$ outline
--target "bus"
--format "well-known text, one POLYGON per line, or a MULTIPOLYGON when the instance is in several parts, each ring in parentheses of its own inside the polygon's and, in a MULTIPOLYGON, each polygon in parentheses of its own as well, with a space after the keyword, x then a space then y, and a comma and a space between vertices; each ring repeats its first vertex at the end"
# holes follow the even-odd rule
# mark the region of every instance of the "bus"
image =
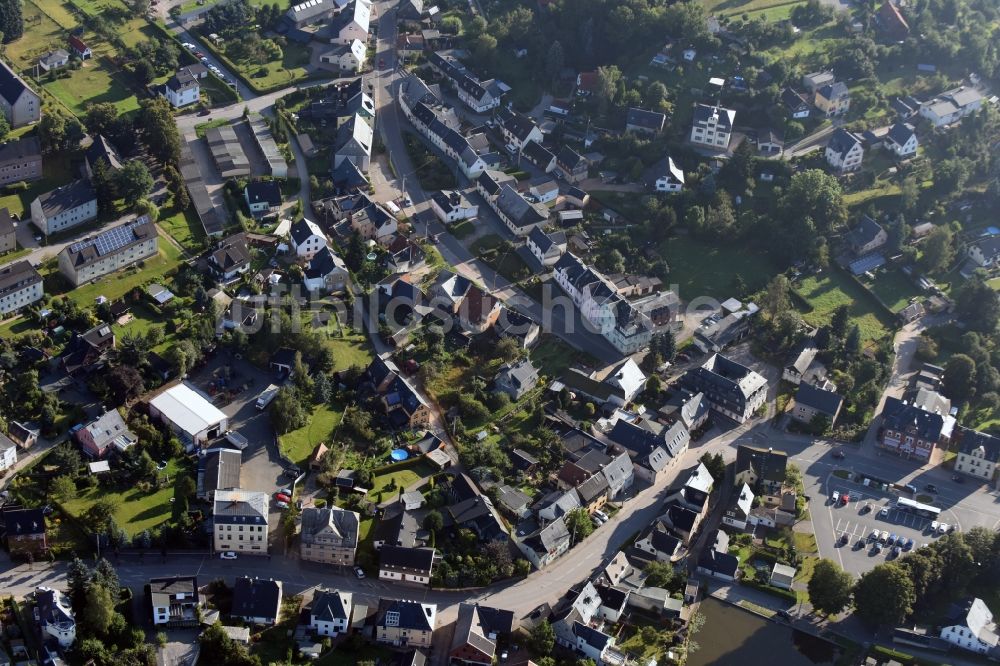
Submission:
POLYGON ((938 519, 941 510, 935 507, 917 502, 913 500, 905 498, 898 498, 896 502, 896 508, 902 511, 909 512, 924 517, 934 519, 938 519))

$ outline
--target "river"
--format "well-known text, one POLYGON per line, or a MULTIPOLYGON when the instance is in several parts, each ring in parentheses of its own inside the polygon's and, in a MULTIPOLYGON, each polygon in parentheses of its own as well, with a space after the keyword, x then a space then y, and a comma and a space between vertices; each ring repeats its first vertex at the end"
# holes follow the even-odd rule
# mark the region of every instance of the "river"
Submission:
POLYGON ((808 666, 834 664, 838 650, 833 644, 796 630, 782 624, 765 620, 753 614, 709 597, 701 602, 700 611, 705 617, 704 627, 693 638, 701 647, 688 658, 688 666, 808 666))

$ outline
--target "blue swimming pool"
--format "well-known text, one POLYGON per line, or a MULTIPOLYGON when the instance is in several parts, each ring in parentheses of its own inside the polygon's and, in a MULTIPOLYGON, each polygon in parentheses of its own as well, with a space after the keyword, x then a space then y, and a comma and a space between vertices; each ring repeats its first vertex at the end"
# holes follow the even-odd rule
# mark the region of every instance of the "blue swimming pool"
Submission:
POLYGON ((395 461, 403 461, 409 458, 410 454, 404 449, 393 449, 390 454, 390 457, 395 461))

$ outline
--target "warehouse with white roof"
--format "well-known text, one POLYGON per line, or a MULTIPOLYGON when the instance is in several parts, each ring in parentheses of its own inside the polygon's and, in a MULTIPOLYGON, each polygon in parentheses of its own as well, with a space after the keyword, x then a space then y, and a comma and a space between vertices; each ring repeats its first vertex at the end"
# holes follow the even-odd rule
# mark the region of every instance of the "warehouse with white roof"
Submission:
POLYGON ((227 431, 228 417, 216 407, 202 394, 186 383, 180 383, 164 391, 152 399, 149 404, 151 418, 156 418, 169 427, 185 444, 190 449, 227 431))

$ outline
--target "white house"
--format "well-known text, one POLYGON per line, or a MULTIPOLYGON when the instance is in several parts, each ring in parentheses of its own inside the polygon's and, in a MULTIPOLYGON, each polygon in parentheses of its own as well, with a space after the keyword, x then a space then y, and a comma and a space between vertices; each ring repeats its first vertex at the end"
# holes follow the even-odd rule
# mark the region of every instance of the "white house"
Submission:
POLYGON ((379 550, 379 579, 422 586, 429 586, 435 559, 435 548, 413 548, 384 544, 379 550))
POLYGON ((174 108, 180 108, 198 102, 200 97, 200 85, 197 77, 186 68, 180 68, 164 85, 162 94, 174 108))
POLYGON ((282 200, 280 187, 276 181, 252 181, 247 184, 244 191, 244 196, 252 215, 256 217, 278 211, 281 206, 282 200))
POLYGON ((522 150, 532 141, 542 145, 544 138, 541 130, 531 118, 503 106, 496 114, 496 121, 506 143, 515 146, 518 150, 522 150))
POLYGON ((371 4, 365 0, 355 0, 352 4, 342 11, 326 28, 330 43, 348 45, 355 41, 367 43, 371 16, 371 4))
POLYGON ((12 467, 17 461, 17 444, 3 433, 0 433, 0 473, 12 467))
POLYGON ((722 520, 723 524, 742 530, 745 530, 750 519, 750 515, 753 505, 754 495, 748 484, 745 481, 740 488, 737 495, 730 500, 730 505, 725 511, 722 520))
POLYGON ((290 233, 291 247, 300 259, 309 260, 319 252, 322 248, 327 247, 328 243, 327 239, 321 228, 313 221, 303 218, 291 226, 290 233))
POLYGON ((694 109, 690 139, 692 143, 698 144, 724 150, 728 148, 735 118, 735 111, 718 106, 702 104, 696 104, 694 109))
POLYGON ((553 266, 567 249, 567 240, 564 232, 556 232, 549 234, 543 231, 539 227, 535 227, 526 238, 526 247, 542 266, 553 266))
POLYGON ((529 188, 529 192, 535 199, 537 203, 544 204, 555 200, 559 193, 559 186, 555 180, 547 179, 542 179, 532 184, 529 188))
POLYGON ((335 637, 340 633, 347 633, 352 613, 352 593, 344 591, 318 589, 315 594, 310 612, 310 620, 309 625, 318 635, 335 637))
POLYGON ((96 218, 98 213, 97 196, 96 190, 85 180, 77 180, 40 195, 33 200, 30 207, 32 223, 46 236, 90 221, 96 218))
POLYGON ((898 122, 891 127, 884 140, 884 146, 893 152, 900 158, 907 158, 916 155, 918 147, 918 141, 914 126, 908 123, 898 122))
POLYGON ((663 173, 659 174, 654 184, 656 191, 670 193, 679 192, 683 190, 685 179, 683 171, 674 163, 672 157, 668 157, 665 164, 666 169, 663 173))
POLYGON ((960 613, 952 619, 953 623, 942 627, 940 638, 960 648, 981 654, 986 654, 995 649, 1000 641, 996 624, 993 618, 993 614, 982 600, 978 597, 966 602, 960 613))
POLYGON ((978 110, 982 105, 983 97, 975 88, 963 86, 943 93, 933 99, 921 105, 919 113, 923 117, 929 120, 935 128, 956 122, 978 110))
POLYGON ((366 60, 366 45, 359 39, 354 39, 346 44, 340 44, 335 48, 320 55, 320 62, 331 65, 336 71, 355 73, 360 72, 366 60))
POLYGON ((969 245, 968 254, 969 258, 980 267, 988 268, 996 265, 1000 259, 1000 236, 990 236, 977 240, 969 245))
POLYGON ((197 578, 193 576, 176 576, 174 577, 154 578, 149 581, 149 589, 153 620, 154 626, 166 625, 181 626, 192 626, 198 623, 198 609, 202 606, 198 589, 197 578))
POLYGON ((466 219, 471 219, 478 216, 478 205, 471 203, 461 191, 443 190, 433 194, 430 201, 432 210, 443 223, 451 223, 466 219))
POLYGON ((55 639, 61 648, 69 648, 74 642, 76 638, 75 618, 69 597, 61 591, 45 586, 37 588, 35 595, 35 618, 39 625, 43 636, 55 639))
POLYGON ((0 268, 0 314, 5 314, 19 310, 42 299, 44 292, 43 279, 34 267, 26 259, 6 265, 0 268))
POLYGON ((346 265, 340 257, 328 247, 324 247, 313 256, 304 272, 304 284, 308 291, 335 292, 343 290, 349 277, 349 272, 346 265))
POLYGON ((269 498, 267 493, 244 490, 220 490, 215 491, 213 498, 213 547, 216 552, 234 552, 242 554, 266 555, 268 551, 269 524, 268 519, 269 498))
POLYGON ((837 128, 833 133, 825 150, 825 158, 829 165, 838 171, 843 172, 855 171, 860 168, 864 153, 862 140, 857 135, 842 128, 837 128))

